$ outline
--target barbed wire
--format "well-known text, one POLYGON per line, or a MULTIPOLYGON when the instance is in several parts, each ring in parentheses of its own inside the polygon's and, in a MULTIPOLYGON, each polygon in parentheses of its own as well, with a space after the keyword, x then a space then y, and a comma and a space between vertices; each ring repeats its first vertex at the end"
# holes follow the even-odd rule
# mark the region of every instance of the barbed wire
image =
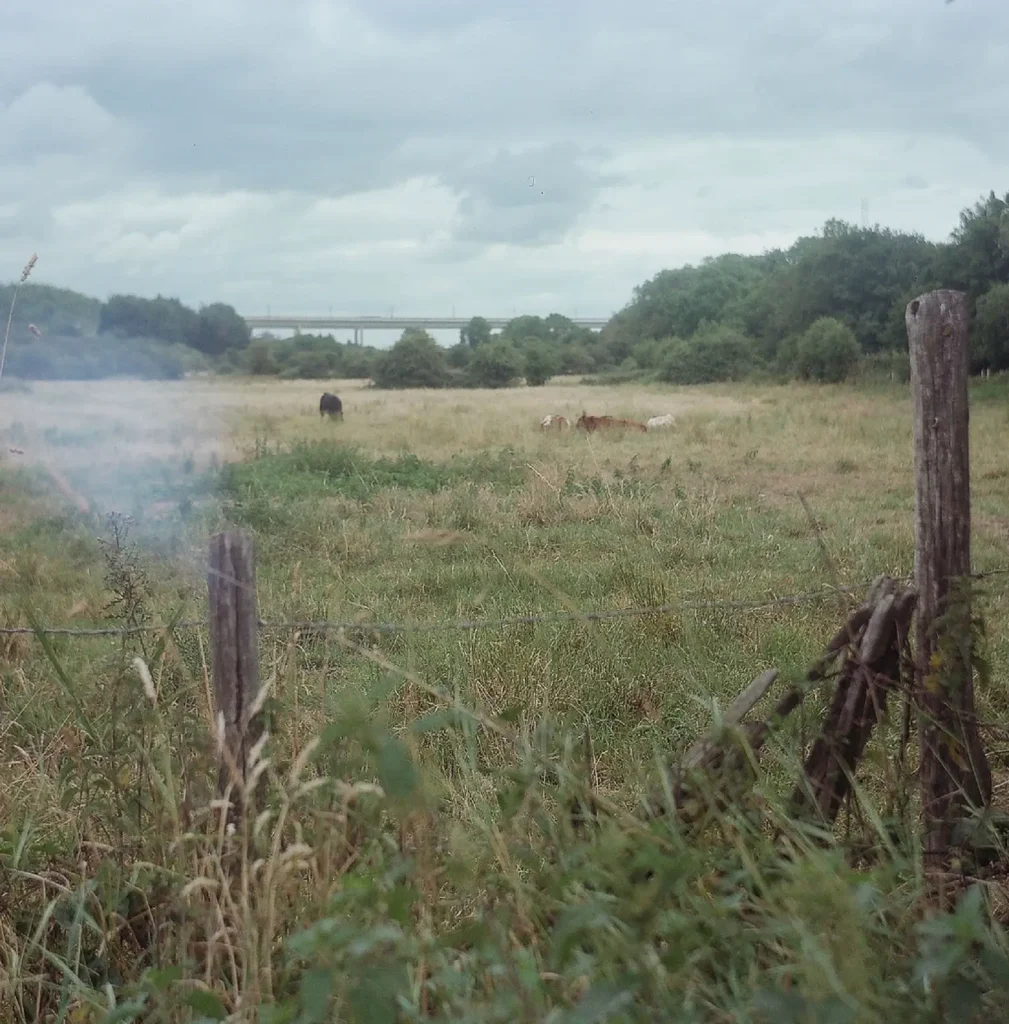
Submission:
MULTIPOLYGON (((271 621, 260 619, 257 625, 262 629, 289 631, 335 632, 340 630, 388 633, 432 632, 457 630, 470 631, 528 625, 577 621, 594 622, 672 613, 693 610, 758 610, 795 605, 856 593, 855 587, 831 587, 767 599, 741 600, 690 600, 657 605, 587 611, 572 611, 476 619, 460 619, 421 623, 356 620, 293 620, 271 621)), ((175 623, 147 624, 113 627, 0 627, 0 635, 35 634, 74 636, 119 636, 168 630, 185 630, 208 627, 206 619, 187 619, 175 623)))
MULTIPOLYGON (((598 622, 690 611, 758 611, 793 606, 857 594, 864 591, 874 580, 868 579, 857 585, 824 587, 771 598, 755 599, 689 599, 656 605, 586 611, 564 611, 477 619, 469 618, 419 623, 357 620, 258 620, 258 628, 281 631, 320 632, 355 631, 385 633, 420 633, 498 629, 512 626, 575 622, 598 622)), ((13 626, 0 627, 0 635, 49 635, 75 637, 114 637, 166 631, 183 631, 209 627, 208 619, 185 619, 174 623, 138 624, 127 626, 88 627, 54 626, 49 627, 13 626)), ((1009 566, 972 573, 970 578, 978 580, 1009 574, 1009 566)), ((913 577, 906 575, 894 579, 908 584, 913 577)))

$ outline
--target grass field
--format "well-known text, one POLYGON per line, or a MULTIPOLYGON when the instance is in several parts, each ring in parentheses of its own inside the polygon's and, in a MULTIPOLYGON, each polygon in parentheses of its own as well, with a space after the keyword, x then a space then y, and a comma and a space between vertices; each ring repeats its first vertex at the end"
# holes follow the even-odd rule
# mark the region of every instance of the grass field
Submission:
MULTIPOLYGON (((0 597, 6 624, 132 624, 205 615, 207 538, 229 524, 255 534, 260 612, 265 621, 352 620, 344 636, 266 626, 260 647, 271 736, 265 748, 270 812, 227 838, 211 805, 214 754, 202 632, 93 638, 6 636, 2 640, 5 691, 0 1009, 2 1020, 105 1020, 113 996, 125 1020, 417 1020, 946 1020, 952 1002, 995 997, 1009 974, 1002 934, 975 903, 921 934, 919 860, 910 846, 857 871, 845 864, 845 845, 900 813, 891 761, 896 724, 888 724, 864 765, 865 809, 845 818, 835 846, 817 850, 779 806, 824 704, 816 694, 769 748, 755 806, 808 855, 789 862, 748 812, 727 813, 714 833, 688 837, 669 822, 645 824, 637 802, 659 759, 677 756, 749 680, 769 666, 796 677, 816 658, 855 598, 823 592, 913 570, 911 412, 906 389, 746 385, 689 389, 585 386, 567 382, 505 391, 379 392, 349 381, 325 384, 344 398, 345 422, 319 420, 320 384, 201 379, 175 383, 38 384, 0 393, 4 453, 0 483, 0 597), (675 428, 644 435, 540 432, 544 414, 585 411, 638 418, 673 412, 675 428), (663 616, 458 629, 453 621, 677 604, 663 616), (563 808, 586 785, 631 816, 596 833, 575 832, 563 808), (712 607, 808 592, 822 592, 792 606, 712 607), (378 634, 369 621, 445 627, 378 634), (148 699, 133 657, 149 664, 156 700, 148 699)), ((1009 391, 995 378, 972 388, 973 557, 975 570, 1009 566, 1009 391)), ((983 593, 993 685, 980 698, 986 719, 1003 721, 1009 649, 1009 577, 994 576, 983 593)), ((998 729, 988 735, 997 802, 1004 802, 1008 749, 998 729)))

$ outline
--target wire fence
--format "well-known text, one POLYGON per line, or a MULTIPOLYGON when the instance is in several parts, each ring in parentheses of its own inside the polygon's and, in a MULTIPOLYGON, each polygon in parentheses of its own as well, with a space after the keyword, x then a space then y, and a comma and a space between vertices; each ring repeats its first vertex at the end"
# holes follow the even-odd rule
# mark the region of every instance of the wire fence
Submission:
MULTIPOLYGON (((655 605, 607 609, 592 611, 566 611, 487 618, 465 618, 432 622, 386 622, 363 619, 333 620, 259 620, 258 627, 264 630, 312 632, 364 631, 386 634, 403 633, 422 633, 500 629, 512 626, 578 622, 601 622, 694 611, 752 612, 822 602, 830 599, 864 594, 874 580, 868 579, 857 585, 824 587, 781 596, 759 599, 691 599, 655 605)), ((186 619, 175 622, 98 627, 47 626, 0 626, 0 635, 38 635, 77 637, 119 637, 138 634, 209 628, 207 619, 186 619)), ((980 580, 1009 574, 1009 566, 972 573, 971 579, 980 580)), ((904 576, 895 579, 908 584, 912 577, 904 576)))

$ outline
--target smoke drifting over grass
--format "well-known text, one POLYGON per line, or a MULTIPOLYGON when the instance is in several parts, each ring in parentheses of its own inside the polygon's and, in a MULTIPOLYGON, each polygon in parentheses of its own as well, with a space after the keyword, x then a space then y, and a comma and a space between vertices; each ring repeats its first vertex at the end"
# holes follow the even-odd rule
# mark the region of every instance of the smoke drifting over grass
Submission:
POLYGON ((43 468, 60 477, 98 513, 121 512, 141 519, 162 516, 183 507, 206 490, 206 473, 234 454, 226 419, 226 402, 207 382, 187 381, 174 384, 121 380, 63 383, 38 382, 6 387, 0 397, 0 429, 6 442, 5 464, 43 468), (15 446, 22 454, 9 452, 15 446))

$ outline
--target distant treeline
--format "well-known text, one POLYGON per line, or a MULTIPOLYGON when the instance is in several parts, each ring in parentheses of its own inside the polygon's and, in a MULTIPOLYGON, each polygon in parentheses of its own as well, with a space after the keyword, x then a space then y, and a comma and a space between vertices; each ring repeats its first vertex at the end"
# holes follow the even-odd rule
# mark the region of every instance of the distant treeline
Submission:
MULTIPOLYGON (((538 385, 556 374, 578 374, 609 381, 649 378, 684 384, 762 376, 840 380, 858 372, 907 379, 904 309, 912 297, 937 286, 964 289, 970 294, 972 358, 974 371, 1009 369, 1009 192, 1001 199, 993 192, 962 213, 949 241, 935 244, 918 235, 828 221, 818 235, 800 238, 790 248, 751 256, 728 254, 659 273, 636 288, 629 303, 599 332, 580 328, 561 315, 517 317, 496 333, 482 317, 472 318, 455 345, 444 349, 422 330, 408 329, 390 350, 336 342, 331 336, 251 337, 248 327, 232 307, 217 303, 193 311, 174 298, 115 295, 105 303, 64 289, 27 283, 18 295, 5 373, 26 378, 81 378, 114 375, 176 377, 193 370, 316 379, 371 378, 380 387, 508 386, 521 380, 538 385)), ((8 310, 13 286, 0 287, 0 310, 8 310)))

